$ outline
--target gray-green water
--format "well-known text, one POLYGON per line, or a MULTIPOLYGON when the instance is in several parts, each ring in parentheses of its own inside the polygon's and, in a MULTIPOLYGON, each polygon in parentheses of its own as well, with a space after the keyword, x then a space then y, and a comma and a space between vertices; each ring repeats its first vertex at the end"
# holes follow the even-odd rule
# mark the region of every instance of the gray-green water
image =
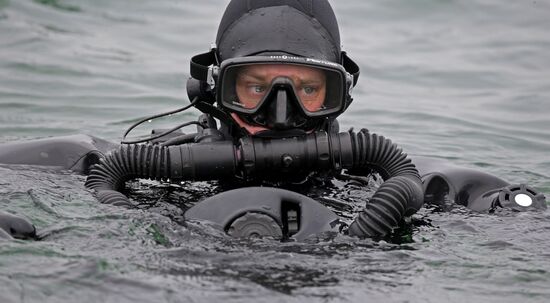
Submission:
MULTIPOLYGON (((432 226, 417 226, 411 243, 402 246, 330 235, 307 243, 274 243, 266 240, 246 241, 232 240, 206 225, 197 223, 180 224, 181 210, 155 195, 148 210, 131 210, 97 204, 91 194, 83 188, 84 177, 37 168, 1 166, 0 171, 0 209, 26 215, 39 229, 44 240, 36 242, 0 242, 0 302, 299 302, 306 301, 333 302, 364 301, 415 302, 548 302, 550 298, 550 216, 548 212, 479 214, 458 207, 447 213, 424 209, 417 216, 432 226)), ((344 47, 361 66, 362 74, 351 109, 339 119, 344 127, 366 127, 397 142, 410 154, 450 159, 454 163, 487 171, 514 183, 525 182, 550 195, 550 154, 550 1, 349 0, 333 2, 341 27, 344 47)), ((193 54, 207 50, 214 38, 218 20, 227 1, 123 0, 0 0, 0 142, 83 132, 116 141, 127 126, 141 117, 186 105, 184 82, 188 76, 188 60, 193 54)), ((201 183, 177 190, 181 200, 196 200, 213 192, 211 185, 201 183)), ((365 194, 356 188, 347 187, 328 195, 339 201, 351 195, 357 208, 365 194)), ((167 127, 196 116, 197 112, 168 118, 137 130, 145 133, 149 127, 167 127)))

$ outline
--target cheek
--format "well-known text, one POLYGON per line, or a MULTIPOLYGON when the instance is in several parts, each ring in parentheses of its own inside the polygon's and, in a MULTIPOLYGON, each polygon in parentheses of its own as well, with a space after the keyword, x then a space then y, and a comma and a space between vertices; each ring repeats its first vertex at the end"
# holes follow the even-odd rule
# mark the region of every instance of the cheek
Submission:
POLYGON ((308 111, 313 112, 317 111, 323 106, 325 98, 326 93, 326 89, 321 89, 315 98, 312 99, 307 102, 304 103, 304 106, 308 111))
POLYGON ((257 102, 251 98, 249 93, 245 85, 238 85, 237 83, 236 88, 236 92, 240 103, 246 108, 253 108, 256 106, 257 102))
POLYGON ((312 102, 304 104, 304 106, 308 111, 313 112, 314 112, 320 109, 323 104, 323 102, 315 101, 316 102, 312 102))
POLYGON ((246 92, 245 88, 241 85, 236 84, 236 91, 238 99, 242 102, 243 99, 245 99, 246 93, 246 92))

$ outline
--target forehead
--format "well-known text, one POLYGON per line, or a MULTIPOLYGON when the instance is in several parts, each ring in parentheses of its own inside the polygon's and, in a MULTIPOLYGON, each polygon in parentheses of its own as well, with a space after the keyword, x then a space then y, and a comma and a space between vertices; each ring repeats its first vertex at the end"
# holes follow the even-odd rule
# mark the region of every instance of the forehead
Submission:
POLYGON ((262 76, 285 76, 314 77, 324 77, 324 73, 320 70, 312 67, 302 65, 288 64, 254 64, 256 65, 244 66, 240 71, 240 75, 262 76))

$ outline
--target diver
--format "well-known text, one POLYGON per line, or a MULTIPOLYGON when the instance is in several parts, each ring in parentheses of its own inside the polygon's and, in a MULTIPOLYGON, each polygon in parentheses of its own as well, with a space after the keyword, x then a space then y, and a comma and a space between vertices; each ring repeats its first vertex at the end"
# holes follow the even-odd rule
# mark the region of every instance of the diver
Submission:
MULTIPOLYGON (((512 185, 501 179, 485 173, 418 157, 411 160, 394 142, 365 130, 340 132, 337 119, 352 103, 352 89, 358 83, 359 67, 341 48, 339 29, 334 12, 327 0, 269 0, 261 1, 231 0, 220 22, 215 43, 208 52, 196 55, 191 60, 187 92, 191 103, 182 110, 193 106, 204 113, 195 121, 187 122, 168 131, 154 131, 151 137, 140 140, 125 140, 126 136, 135 124, 125 133, 121 146, 88 136, 50 138, 29 142, 4 144, 0 150, 0 163, 48 165, 57 166, 89 175, 85 185, 94 190, 99 202, 131 207, 131 203, 121 191, 126 181, 136 178, 147 178, 167 182, 217 180, 233 188, 198 203, 185 213, 186 219, 212 220, 232 236, 270 236, 280 239, 302 240, 313 234, 326 231, 344 231, 353 236, 377 238, 384 238, 426 203, 443 204, 450 200, 478 211, 486 211, 499 207, 509 207, 518 210, 547 207, 544 196, 526 185, 512 185), (384 181, 351 225, 342 224, 337 215, 306 195, 278 188, 286 184, 306 186, 308 181, 346 176, 368 176, 377 172, 384 181), (182 134, 178 129, 192 124, 197 125, 197 133, 182 134)), ((23 238, 34 233, 25 223, 26 233, 21 233, 14 223, 17 217, 0 214, 0 227, 5 231, 4 237, 14 236, 23 238)))

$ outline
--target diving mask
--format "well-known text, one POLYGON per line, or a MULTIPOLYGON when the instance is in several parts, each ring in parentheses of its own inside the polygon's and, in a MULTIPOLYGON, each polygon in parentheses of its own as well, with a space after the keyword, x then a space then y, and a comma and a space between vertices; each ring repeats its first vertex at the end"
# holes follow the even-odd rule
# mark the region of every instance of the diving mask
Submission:
MULTIPOLYGON (((220 62, 215 47, 210 52, 197 55, 191 59, 191 76, 203 83, 205 89, 204 100, 211 104, 217 103, 216 111, 231 114, 234 121, 236 116, 248 124, 275 130, 292 129, 311 130, 320 127, 344 112, 351 102, 351 91, 359 75, 359 68, 343 51, 341 55, 342 65, 329 61, 278 53, 264 54, 260 56, 247 56, 227 59, 220 62)), ((212 106, 205 110, 215 110, 212 106)))
MULTIPOLYGON (((216 83, 217 89, 217 101, 219 105, 233 112, 248 115, 259 113, 272 102, 280 102, 281 98, 286 98, 286 102, 290 102, 299 110, 303 116, 313 118, 335 116, 341 113, 346 107, 347 100, 349 99, 354 78, 341 65, 331 62, 307 58, 282 55, 283 56, 255 56, 230 59, 223 61, 220 66, 216 83)), ((278 111, 285 110, 281 107, 278 111)))

